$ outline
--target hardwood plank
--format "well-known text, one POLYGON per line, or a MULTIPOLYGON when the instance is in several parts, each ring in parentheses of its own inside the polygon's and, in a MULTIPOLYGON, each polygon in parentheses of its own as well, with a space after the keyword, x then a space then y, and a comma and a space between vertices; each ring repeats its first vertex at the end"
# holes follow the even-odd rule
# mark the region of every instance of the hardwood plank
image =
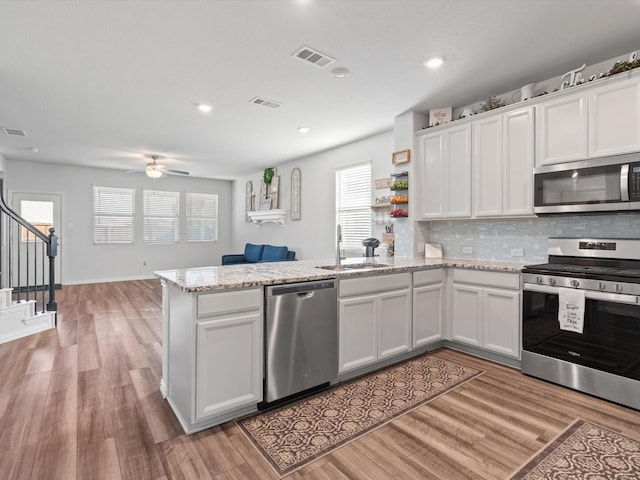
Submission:
POLYGON ((49 388, 50 393, 69 389, 77 390, 78 386, 78 345, 70 345, 58 349, 56 353, 51 371, 51 376, 49 388))
POLYGON ((31 476, 32 479, 65 480, 77 477, 77 438, 74 431, 70 432, 58 433, 48 437, 46 441, 37 443, 33 469, 31 476))
POLYGON ((82 445, 78 445, 78 470, 77 477, 81 479, 90 478, 93 480, 122 480, 115 438, 109 438, 101 442, 82 445))
POLYGON ((48 371, 24 376, 23 381, 12 397, 5 411, 5 415, 0 420, 0 452, 38 442, 50 375, 48 371))
POLYGON ((215 476, 221 473, 229 471, 237 468, 245 463, 244 459, 229 440, 227 433, 220 427, 214 427, 214 428, 199 432, 191 436, 193 443, 206 465, 209 472, 215 476))
POLYGON ((81 372, 98 369, 102 366, 97 338, 94 334, 85 335, 79 336, 78 343, 78 370, 81 372))
POLYGON ((42 348, 36 348, 31 350, 27 367, 25 374, 27 375, 35 373, 51 371, 56 353, 56 349, 52 347, 44 347, 42 348))
POLYGON ((160 448, 163 459, 164 466, 168 476, 173 479, 183 479, 187 480, 196 479, 213 479, 207 470, 206 466, 193 444, 187 436, 183 435, 169 440, 160 444, 160 448))
POLYGON ((24 447, 20 447, 0 452, 0 478, 5 479, 18 480, 35 478, 32 475, 35 462, 36 451, 31 444, 24 447))

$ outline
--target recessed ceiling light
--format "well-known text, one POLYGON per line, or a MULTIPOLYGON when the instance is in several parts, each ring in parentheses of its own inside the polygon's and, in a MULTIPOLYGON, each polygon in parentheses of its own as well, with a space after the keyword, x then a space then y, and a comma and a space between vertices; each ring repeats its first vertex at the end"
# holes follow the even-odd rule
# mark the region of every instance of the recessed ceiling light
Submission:
POLYGON ((348 69, 341 67, 337 67, 332 70, 331 73, 334 78, 342 79, 347 77, 350 73, 348 69))
POLYGON ((310 130, 310 128, 308 127, 298 127, 297 129, 300 134, 305 134, 309 132, 310 130))
POLYGON ((445 57, 441 56, 432 56, 425 61, 424 64, 426 66, 433 69, 438 68, 444 63, 445 59, 445 57))
POLYGON ((203 113, 209 113, 212 109, 213 108, 210 104, 204 103, 197 103, 196 106, 197 109, 203 113))

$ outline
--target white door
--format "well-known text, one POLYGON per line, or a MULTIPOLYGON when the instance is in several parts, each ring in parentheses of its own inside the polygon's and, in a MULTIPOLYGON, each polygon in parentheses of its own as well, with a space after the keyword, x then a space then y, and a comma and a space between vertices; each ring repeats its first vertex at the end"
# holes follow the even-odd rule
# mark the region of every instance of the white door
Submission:
MULTIPOLYGON (((11 192, 11 206, 16 213, 31 223, 43 233, 48 236, 50 227, 54 227, 59 238, 58 245, 58 253, 55 260, 55 284, 62 284, 61 269, 62 252, 60 235, 61 227, 61 194, 47 194, 20 192, 11 192)), ((12 285, 17 286, 36 285, 42 283, 44 262, 44 283, 48 285, 49 260, 46 254, 46 245, 43 249, 40 239, 35 240, 35 236, 24 229, 19 231, 12 229, 11 251, 12 263, 11 267, 12 285)))

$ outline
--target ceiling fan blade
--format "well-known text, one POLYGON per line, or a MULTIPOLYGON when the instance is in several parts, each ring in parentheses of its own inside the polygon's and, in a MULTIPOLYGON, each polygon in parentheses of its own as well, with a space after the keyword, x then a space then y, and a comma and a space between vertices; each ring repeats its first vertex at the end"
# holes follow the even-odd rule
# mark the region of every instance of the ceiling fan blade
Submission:
POLYGON ((126 173, 145 173, 145 170, 141 170, 139 169, 137 170, 130 170, 123 172, 126 173))
POLYGON ((188 176, 189 174, 189 172, 185 171, 169 169, 162 169, 163 173, 179 175, 183 175, 188 176))

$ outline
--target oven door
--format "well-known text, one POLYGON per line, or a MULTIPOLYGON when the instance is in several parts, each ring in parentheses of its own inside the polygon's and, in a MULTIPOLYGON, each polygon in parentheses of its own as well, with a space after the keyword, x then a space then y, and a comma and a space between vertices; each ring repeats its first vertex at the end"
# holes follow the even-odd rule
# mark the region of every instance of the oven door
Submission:
POLYGON ((588 291, 585 292, 585 307, 584 328, 582 334, 559 329, 558 312, 558 287, 525 283, 523 290, 522 345, 523 352, 529 352, 635 380, 640 380, 640 306, 637 296, 588 291))

